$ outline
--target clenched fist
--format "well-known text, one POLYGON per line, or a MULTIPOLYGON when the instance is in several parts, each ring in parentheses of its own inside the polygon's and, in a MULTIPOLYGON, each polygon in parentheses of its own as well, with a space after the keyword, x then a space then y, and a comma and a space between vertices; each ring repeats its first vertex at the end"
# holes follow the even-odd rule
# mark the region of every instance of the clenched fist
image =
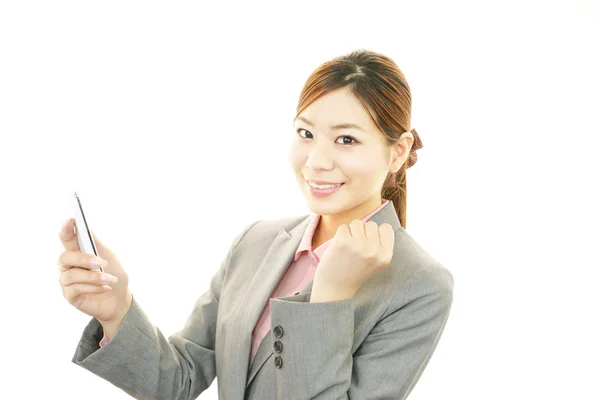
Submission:
POLYGON ((360 220, 354 220, 349 224, 343 224, 337 230, 331 244, 325 252, 316 270, 311 297, 311 303, 319 302, 338 301, 353 297, 362 284, 379 271, 387 267, 392 259, 395 235, 391 225, 384 223, 379 226, 373 221, 364 222, 360 220))

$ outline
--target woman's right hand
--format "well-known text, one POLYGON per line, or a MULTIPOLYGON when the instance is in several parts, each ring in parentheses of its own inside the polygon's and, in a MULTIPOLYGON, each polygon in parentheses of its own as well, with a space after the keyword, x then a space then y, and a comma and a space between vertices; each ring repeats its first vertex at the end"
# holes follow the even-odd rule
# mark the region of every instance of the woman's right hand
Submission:
POLYGON ((60 255, 58 263, 61 271, 59 281, 65 299, 76 308, 86 314, 97 319, 103 325, 119 325, 127 313, 132 301, 132 296, 128 288, 128 276, 115 254, 100 241, 91 231, 99 257, 81 252, 74 229, 75 225, 74 219, 70 219, 61 228, 59 236, 65 251, 60 255), (94 259, 107 261, 105 265, 96 266, 90 263, 94 259), (104 273, 91 270, 103 267, 104 273))

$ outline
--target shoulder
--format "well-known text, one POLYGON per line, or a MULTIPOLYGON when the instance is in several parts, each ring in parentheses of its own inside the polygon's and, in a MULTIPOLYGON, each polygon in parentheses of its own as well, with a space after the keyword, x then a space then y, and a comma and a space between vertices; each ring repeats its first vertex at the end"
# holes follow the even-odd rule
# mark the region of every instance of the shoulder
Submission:
POLYGON ((453 287, 453 276, 449 269, 444 266, 416 241, 404 228, 400 227, 395 233, 394 256, 395 260, 391 260, 396 264, 396 268, 405 269, 404 273, 408 279, 419 272, 422 275, 431 275, 429 279, 438 280, 447 286, 453 287))
POLYGON ((390 265, 385 269, 375 283, 387 292, 390 302, 388 311, 393 311, 419 299, 424 302, 435 300, 439 307, 449 309, 453 299, 454 277, 450 270, 435 258, 427 251, 401 226, 395 233, 394 252, 390 265))

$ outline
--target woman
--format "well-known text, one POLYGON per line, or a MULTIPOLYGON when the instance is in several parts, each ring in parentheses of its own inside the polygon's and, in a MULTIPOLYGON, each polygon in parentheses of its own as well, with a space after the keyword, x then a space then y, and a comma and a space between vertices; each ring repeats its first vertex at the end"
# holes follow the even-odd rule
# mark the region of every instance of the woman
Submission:
POLYGON ((290 163, 312 215, 275 220, 261 220, 248 225, 235 239, 220 268, 211 279, 209 290, 200 297, 183 329, 167 338, 151 323, 128 289, 128 277, 115 254, 94 235, 101 259, 79 252, 72 219, 66 222, 59 234, 65 250, 59 259, 63 296, 75 307, 94 318, 87 325, 72 361, 105 379, 137 398, 166 399, 194 399, 218 377, 219 399, 403 399, 408 396, 435 350, 452 305, 453 276, 406 233, 406 169, 414 164, 421 143, 415 130, 410 130, 411 93, 403 75, 392 59, 371 51, 356 51, 323 64, 310 76, 301 93, 294 124, 295 136, 290 153, 290 163), (93 271, 101 261, 107 275, 93 271))

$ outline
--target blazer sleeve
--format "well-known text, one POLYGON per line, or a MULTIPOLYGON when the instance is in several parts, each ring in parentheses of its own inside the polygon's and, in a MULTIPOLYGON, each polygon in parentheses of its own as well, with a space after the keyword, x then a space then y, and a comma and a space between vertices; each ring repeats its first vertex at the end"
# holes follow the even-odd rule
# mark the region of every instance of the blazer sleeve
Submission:
POLYGON ((193 310, 182 330, 166 338, 162 332, 152 324, 134 297, 130 308, 116 334, 102 349, 98 342, 103 336, 102 325, 94 318, 89 322, 83 333, 72 360, 76 364, 105 379, 137 399, 193 399, 210 386, 216 375, 215 348, 215 337, 218 306, 223 278, 226 272, 232 252, 256 221, 245 228, 234 240, 228 253, 220 267, 211 279, 209 288, 195 303, 193 310))
POLYGON ((363 400, 406 399, 428 363, 438 343, 445 326, 452 305, 454 280, 452 274, 445 268, 429 268, 425 267, 414 273, 399 291, 389 307, 353 354, 354 330, 354 307, 351 299, 334 302, 316 303, 305 303, 309 296, 271 298, 272 341, 281 341, 282 352, 274 355, 282 358, 275 361, 278 399, 358 399, 363 400))

